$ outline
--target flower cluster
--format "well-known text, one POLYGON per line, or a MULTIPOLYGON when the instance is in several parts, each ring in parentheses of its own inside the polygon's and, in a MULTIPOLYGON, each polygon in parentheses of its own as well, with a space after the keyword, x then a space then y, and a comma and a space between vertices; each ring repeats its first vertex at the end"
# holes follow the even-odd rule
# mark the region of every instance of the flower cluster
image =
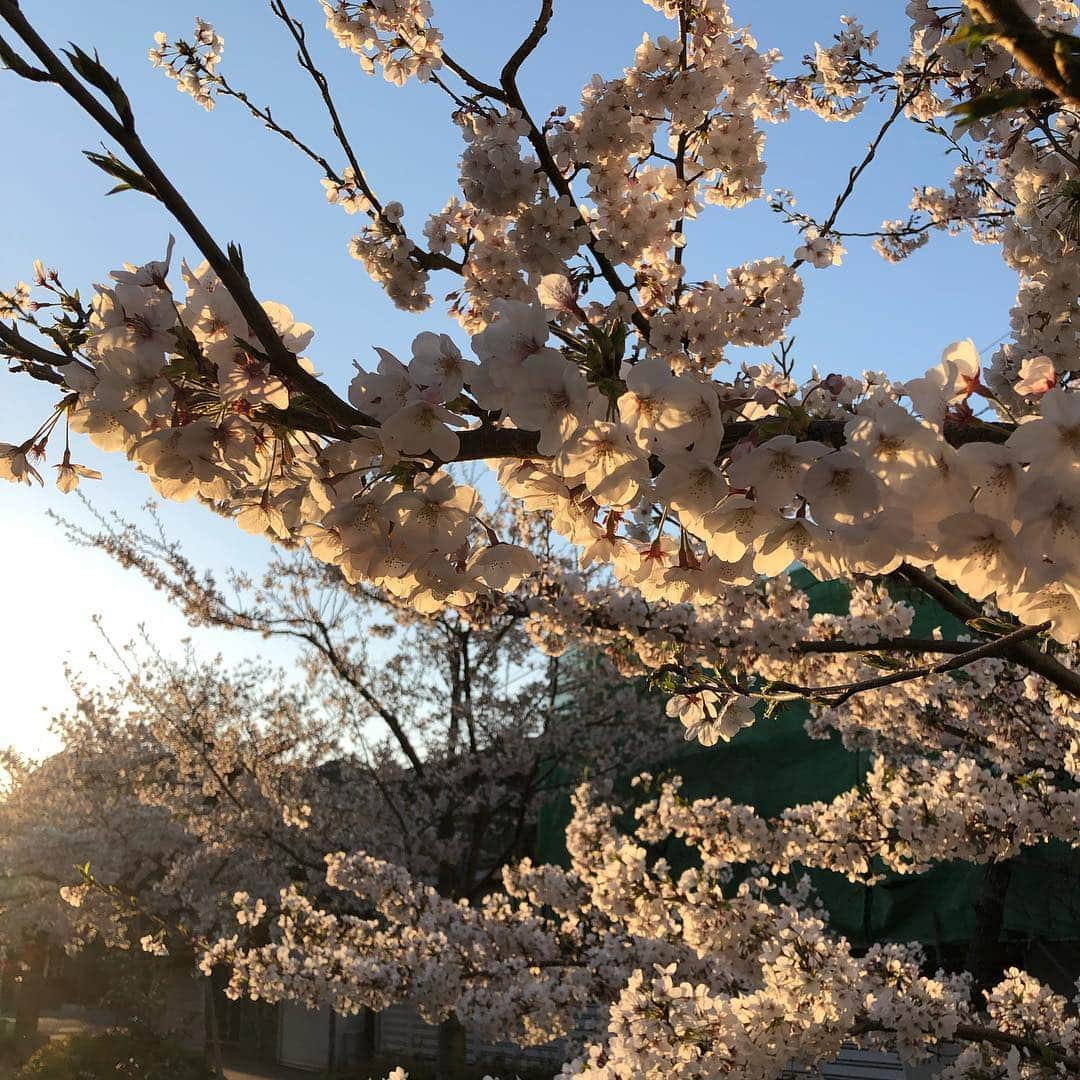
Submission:
MULTIPOLYGON (((415 263, 416 244, 403 233, 400 223, 404 211, 400 203, 388 203, 364 230, 352 238, 349 244, 349 253, 362 264, 369 276, 383 287, 389 297, 400 308, 411 311, 423 311, 431 304, 431 298, 426 289, 428 274, 415 263)), ((361 209, 367 211, 367 199, 351 187, 334 185, 327 189, 327 196, 351 213, 361 209)))
MULTIPOLYGON (((353 1010, 413 999, 433 1021, 455 1015, 482 1033, 532 1044, 568 1034, 589 1002, 609 1004, 607 1030, 563 1070, 566 1077, 777 1076, 789 1064, 816 1065, 850 1039, 890 1043, 914 1062, 943 1042, 964 1043, 949 1076, 1031 1077, 1077 1070, 1077 1022, 1062 997, 1016 971, 973 1002, 971 979, 931 972, 917 946, 872 946, 861 955, 834 933, 797 873, 806 866, 871 883, 883 870, 910 875, 952 858, 994 866, 1050 839, 1075 844, 1080 743, 1075 646, 1080 639, 1080 415, 1076 272, 1080 130, 1075 100, 1042 86, 1016 42, 924 0, 910 2, 911 45, 893 66, 876 61, 877 35, 852 17, 791 76, 719 0, 647 0, 671 25, 669 34, 645 37, 621 74, 593 78, 576 105, 534 120, 515 80, 553 18, 549 4, 492 85, 450 59, 427 0, 323 0, 330 34, 393 84, 416 78, 451 96, 463 141, 458 190, 426 224, 427 253, 404 234, 402 204, 374 199, 336 122, 351 170, 324 168, 327 199, 371 219, 349 249, 401 308, 427 308, 432 269, 458 273, 449 306, 471 341, 424 331, 405 357, 381 349, 341 396, 303 358, 313 333, 284 306, 257 300, 235 257, 209 244, 175 291, 166 259, 116 271, 88 308, 42 273, 1 298, 0 347, 12 363, 64 392, 49 418, 20 442, 0 444, 0 478, 30 484, 61 420, 105 450, 123 452, 165 498, 198 499, 247 530, 307 552, 348 586, 372 586, 406 618, 446 618, 489 629, 506 612, 551 657, 600 650, 623 676, 646 676, 668 693, 669 730, 713 746, 792 697, 813 702, 807 728, 871 755, 859 787, 768 819, 731 801, 684 802, 674 781, 651 791, 630 837, 616 827, 622 811, 598 789, 581 789, 568 835, 571 868, 508 866, 502 892, 441 888, 430 848, 462 853, 437 831, 453 797, 478 814, 512 786, 439 763, 448 784, 410 800, 424 827, 363 828, 329 845, 332 806, 243 738, 199 727, 195 743, 221 767, 208 772, 191 745, 166 733, 177 767, 142 782, 139 806, 158 813, 182 793, 164 891, 190 898, 235 819, 203 812, 233 774, 251 784, 266 845, 303 838, 304 884, 223 876, 229 926, 203 959, 231 965, 233 992, 353 1010), (943 232, 998 246, 1019 281, 1008 338, 985 363, 971 341, 954 342, 923 375, 900 383, 876 372, 796 374, 790 330, 804 300, 803 273, 839 264, 852 237, 840 217, 893 125, 916 124, 959 156, 951 177, 918 186, 907 215, 870 234, 886 258, 903 258, 943 232), (701 279, 687 255, 697 218, 711 205, 732 211, 764 197, 764 129, 799 109, 847 122, 877 103, 883 122, 824 220, 806 215, 782 192, 770 204, 798 233, 791 254, 762 252, 701 279), (913 611, 881 581, 889 576, 940 600, 972 639, 912 638, 913 611), (846 612, 816 615, 785 572, 796 562, 820 579, 853 580, 846 612), (487 460, 518 515, 510 529, 455 466, 487 460), (679 875, 649 849, 675 838, 699 857, 679 875), (563 561, 528 541, 530 514, 565 540, 563 561), (772 361, 732 362, 740 347, 776 348, 772 361), (895 658, 910 652, 932 659, 914 668, 895 658)), ((193 45, 158 38, 151 59, 206 107, 213 103, 222 41, 202 22, 193 45)), ((1064 50, 1079 18, 1072 0, 1026 0, 1015 12, 1064 50)), ((202 598, 191 610, 249 628, 273 623, 202 598)), ((378 765, 425 765, 401 736, 378 765)), ((59 487, 93 476, 64 449, 59 487)), ((91 926, 95 892, 69 891, 91 926)), ((143 813, 132 815, 132 852, 144 852, 143 813)), ((190 212, 162 187, 156 194, 183 221, 190 212)))
MULTIPOLYGON (((578 790, 567 839, 572 862, 569 871, 524 862, 503 874, 505 891, 474 905, 450 904, 397 869, 363 854, 329 856, 328 882, 370 903, 370 917, 339 920, 293 889, 282 892, 271 944, 248 943, 237 933, 219 941, 203 957, 204 971, 223 961, 232 967, 231 993, 275 1000, 289 997, 347 1012, 412 999, 433 1022, 452 1015, 482 1036, 496 1033, 527 1045, 565 1035, 591 994, 611 994, 605 1034, 565 1066, 560 1076, 706 1077, 722 1070, 772 1079, 794 1066, 812 1066, 836 1054, 846 1040, 895 1047, 905 1061, 922 1061, 942 1043, 960 1041, 969 1061, 1002 1061, 1016 1047, 1016 1061, 1072 1060, 1080 1035, 1063 998, 1015 969, 990 991, 985 1019, 972 1006, 968 976, 927 975, 917 945, 875 945, 858 958, 845 940, 833 936, 804 883, 785 889, 767 875, 753 874, 739 886, 730 885, 729 867, 755 858, 752 843, 730 858, 724 837, 731 824, 705 807, 680 805, 669 783, 660 802, 639 807, 637 835, 625 836, 615 826, 622 809, 585 787, 578 790), (664 860, 649 860, 645 845, 677 835, 701 855, 700 863, 676 876, 664 860)), ((954 1077, 983 1075, 954 1065, 954 1077)))
MULTIPOLYGON (((551 515, 557 531, 644 596, 700 606, 798 561, 822 577, 884 574, 904 563, 933 567, 976 600, 989 599, 1027 625, 1049 622, 1058 641, 1073 641, 1080 623, 1073 554, 1080 507, 1060 466, 1073 460, 1080 414, 1070 389, 1033 383, 1032 412, 1000 443, 950 444, 947 427, 985 390, 979 358, 970 342, 957 343, 927 375, 895 387, 875 380, 816 379, 800 387, 761 367, 726 385, 680 365, 657 329, 650 354, 636 362, 618 359, 621 329, 585 323, 594 352, 551 349, 546 314, 541 307, 503 300, 492 325, 474 337, 469 361, 447 335, 420 334, 407 365, 383 349, 377 370, 358 372, 348 396, 365 424, 337 441, 282 426, 292 399, 288 383, 255 345, 249 322, 209 268, 184 269, 188 295, 179 303, 166 286, 167 261, 114 273, 116 285, 97 294, 89 320, 84 363, 70 365, 65 377, 72 393, 62 407, 73 430, 86 432, 102 449, 126 451, 166 498, 202 498, 233 514, 242 528, 288 541, 306 540, 319 558, 340 567, 350 581, 374 581, 423 609, 467 604, 486 590, 511 589, 537 567, 530 553, 494 535, 475 491, 432 465, 460 459, 464 439, 486 434, 473 415, 502 417, 489 431, 493 441, 514 431, 536 432, 535 450, 500 464, 499 480, 510 496, 551 515), (805 435, 815 423, 835 430, 842 449, 805 435), (733 443, 728 430, 750 422, 758 432, 733 443)), ((746 267, 725 291, 734 341, 774 335, 769 296, 782 297, 785 267, 779 264, 746 267)), ((300 354, 313 334, 282 305, 262 305, 289 353, 300 354)), ((16 480, 35 476, 26 454, 45 441, 39 433, 4 452, 5 474, 16 480)))
POLYGON ((151 63, 176 82, 178 91, 189 95, 207 111, 213 110, 215 100, 214 94, 217 78, 215 72, 223 53, 224 40, 208 22, 200 18, 196 20, 194 37, 190 43, 180 38, 171 42, 165 32, 155 33, 155 44, 149 53, 151 63))
POLYGON ((441 35, 430 23, 432 9, 426 0, 322 0, 327 28, 342 47, 357 54, 364 72, 373 74, 377 65, 381 67, 386 80, 400 86, 413 77, 423 82, 442 67, 441 35))

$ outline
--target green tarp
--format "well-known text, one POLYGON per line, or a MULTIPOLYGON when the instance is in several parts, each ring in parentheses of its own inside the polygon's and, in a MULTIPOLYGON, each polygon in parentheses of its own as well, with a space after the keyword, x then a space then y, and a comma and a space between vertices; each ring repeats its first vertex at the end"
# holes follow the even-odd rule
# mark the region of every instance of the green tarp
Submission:
MULTIPOLYGON (((807 707, 799 703, 740 732, 731 742, 707 748, 695 743, 651 768, 682 775, 686 797, 726 796, 755 808, 758 813, 768 817, 796 804, 829 799, 858 783, 869 765, 867 754, 847 752, 836 737, 825 740, 810 739, 803 727, 807 707)), ((918 876, 892 874, 872 889, 850 884, 839 875, 825 871, 811 871, 812 882, 829 910, 833 927, 859 945, 875 940, 916 941, 938 948, 963 944, 972 934, 974 905, 983 878, 983 867, 948 862, 918 876)), ((1004 934, 1007 939, 1051 941, 1080 940, 1080 857, 1066 846, 1055 844, 1025 851, 1017 857, 1008 894, 1004 934)), ((538 828, 538 857, 543 861, 567 864, 563 836, 570 814, 569 799, 558 799, 544 809, 538 828)), ((896 590, 896 598, 906 600, 917 610, 911 636, 928 637, 939 627, 946 638, 956 638, 966 627, 925 597, 896 590)), ((820 583, 804 570, 793 575, 797 585, 807 591, 812 612, 846 613, 849 596, 846 586, 838 582, 820 583)), ((664 851, 677 868, 682 860, 678 851, 664 851)))

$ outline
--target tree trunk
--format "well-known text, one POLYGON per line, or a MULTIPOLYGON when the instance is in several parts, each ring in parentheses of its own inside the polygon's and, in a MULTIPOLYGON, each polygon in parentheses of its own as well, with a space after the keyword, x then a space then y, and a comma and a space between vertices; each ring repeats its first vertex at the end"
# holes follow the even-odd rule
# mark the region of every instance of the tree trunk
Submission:
MULTIPOLYGON (((439 1023, 438 1030, 436 1069, 436 1080, 465 1080, 465 1030, 457 1019, 452 1016, 439 1023)), ((454 900, 461 895, 459 887, 460 870, 458 866, 446 860, 439 860, 436 889, 441 896, 454 900)), ((454 837, 455 821, 453 812, 449 809, 440 820, 437 834, 440 840, 450 841, 454 837)))
POLYGON ((329 1011, 328 1030, 327 1066, 328 1072, 332 1072, 336 1069, 337 1063, 337 1016, 332 1007, 329 1011))
POLYGON ((982 992, 993 986, 999 979, 1002 969, 999 946, 1004 919, 1006 899, 1012 873, 1012 861, 1005 861, 988 863, 984 872, 981 892, 975 903, 975 925, 966 960, 966 967, 973 977, 972 986, 973 1001, 980 1008, 986 1004, 982 992))
POLYGON ((369 1065, 374 1064, 377 1049, 376 1028, 377 1020, 375 1011, 366 1005, 362 1010, 361 1017, 362 1022, 359 1051, 360 1060, 358 1064, 369 1065))
POLYGON ((15 1022, 14 1035, 18 1045, 31 1045, 37 1038, 40 1015, 43 1003, 45 961, 48 944, 48 935, 39 932, 25 939, 21 950, 15 992, 15 1022))
POLYGON ((213 983, 212 977, 208 976, 204 982, 205 1004, 208 1042, 211 1055, 211 1062, 218 1080, 225 1080, 225 1076, 213 983))
POLYGON ((437 1080, 464 1080, 466 1073, 466 1042, 465 1029, 456 1018, 450 1017, 439 1024, 438 1035, 437 1080))

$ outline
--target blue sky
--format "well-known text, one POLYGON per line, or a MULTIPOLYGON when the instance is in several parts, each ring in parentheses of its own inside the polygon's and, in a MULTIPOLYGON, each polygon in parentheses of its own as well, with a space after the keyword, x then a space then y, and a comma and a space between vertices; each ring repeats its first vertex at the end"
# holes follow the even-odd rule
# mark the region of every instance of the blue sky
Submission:
MULTIPOLYGON (((353 358, 368 363, 375 344, 408 354, 408 341, 422 329, 446 330, 464 344, 464 337, 437 307, 419 317, 394 310, 345 250, 358 221, 325 204, 314 166, 227 101, 207 115, 148 64, 146 54, 156 30, 189 35, 196 14, 213 22, 226 41, 222 72, 337 163, 333 142, 313 87, 296 67, 286 32, 260 0, 143 0, 22 0, 25 13, 56 47, 70 40, 98 53, 130 93, 143 138, 220 241, 240 242, 258 295, 287 304, 317 331, 310 357, 340 391, 347 385, 353 358)), ((77 662, 98 639, 89 617, 99 613, 109 634, 122 641, 142 622, 167 651, 187 632, 183 622, 153 590, 100 555, 69 546, 45 514, 51 507, 78 518, 82 507, 56 490, 0 489, 0 557, 7 568, 0 638, 6 706, 0 740, 31 749, 47 747, 45 716, 67 701, 62 675, 64 658, 77 662)), ((103 197, 111 182, 81 158, 81 149, 101 149, 91 122, 53 88, 26 83, 0 70, 0 99, 11 156, 0 170, 0 285, 28 278, 34 257, 58 268, 68 286, 87 287, 124 262, 160 257, 174 225, 154 202, 134 193, 103 197)), ((1016 282, 994 249, 936 236, 929 247, 896 268, 853 240, 843 268, 807 272, 804 311, 795 324, 800 362, 839 372, 881 368, 901 377, 921 373, 950 341, 969 336, 982 348, 1004 335, 1016 282)), ((312 46, 335 88, 339 106, 370 179, 382 197, 401 200, 412 233, 452 195, 461 139, 448 118, 450 103, 437 89, 413 84, 401 90, 360 72, 357 61, 326 34, 316 0, 290 0, 292 12, 306 21, 312 46)), ((629 61, 643 32, 664 33, 668 24, 637 0, 558 0, 550 34, 522 72, 521 86, 536 117, 563 103, 575 110, 580 89, 594 73, 614 75, 629 61)), ((767 132, 767 187, 792 189, 802 210, 823 218, 881 121, 876 109, 844 126, 805 116, 767 132)), ((790 72, 815 41, 829 42, 844 13, 881 32, 880 63, 892 64, 907 36, 900 0, 733 0, 736 18, 750 23, 761 47, 779 47, 790 72)), ((885 217, 903 217, 914 185, 945 183, 954 165, 940 143, 910 125, 898 126, 843 212, 841 229, 872 229, 885 217)), ((454 58, 490 80, 532 23, 532 0, 441 0, 435 17, 454 58)), ((790 254, 797 240, 763 204, 733 213, 711 209, 687 230, 690 276, 709 277, 749 258, 790 254)), ((164 518, 195 559, 212 568, 258 567, 268 547, 196 506, 168 506, 164 518)), ((82 442, 75 456, 107 473, 91 493, 98 508, 134 516, 152 492, 122 459, 104 457, 82 442)), ((53 400, 49 389, 25 379, 0 375, 0 441, 20 441, 33 431, 53 400)), ((287 664, 288 651, 232 635, 200 633, 200 648, 236 656, 255 650, 287 664)), ((453 277, 435 276, 431 291, 438 298, 454 287, 453 277)), ((199 260, 190 242, 178 235, 178 254, 199 260)))

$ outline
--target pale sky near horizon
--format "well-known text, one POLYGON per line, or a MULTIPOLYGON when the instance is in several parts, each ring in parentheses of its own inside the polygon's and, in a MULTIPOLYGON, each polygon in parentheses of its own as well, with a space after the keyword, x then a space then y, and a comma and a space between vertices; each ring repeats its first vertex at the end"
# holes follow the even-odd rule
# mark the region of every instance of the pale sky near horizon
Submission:
MULTIPOLYGON (((132 97, 143 138, 220 241, 239 242, 258 295, 285 303, 317 332, 309 356, 341 392, 346 387, 354 357, 368 363, 376 343, 408 356, 408 343, 421 329, 447 330, 463 345, 466 338, 437 306, 419 316, 396 311, 344 250, 359 221, 325 204, 314 167, 227 101, 207 115, 150 66, 146 56, 155 30, 189 35, 196 14, 212 21, 226 39, 222 72, 337 161, 318 99, 295 65, 284 29, 256 0, 150 0, 136 5, 115 0, 23 0, 23 11, 56 48, 70 40, 98 52, 132 97)), ((47 714, 69 704, 62 673, 65 658, 80 666, 100 640, 90 617, 99 614, 109 635, 122 642, 142 623, 167 653, 189 629, 152 588, 99 553, 72 547, 45 514, 50 508, 80 519, 82 506, 55 489, 0 487, 0 559, 5 567, 0 642, 4 702, 0 739, 30 753, 48 751, 47 714)), ((111 183, 79 154, 102 142, 89 120, 53 88, 26 83, 0 70, 0 99, 11 155, 0 172, 0 287, 28 278, 37 257, 84 290, 123 262, 162 257, 169 232, 178 233, 177 255, 197 263, 199 254, 157 205, 135 193, 103 198, 111 183)), ((832 371, 882 369, 906 378, 932 365, 948 342, 970 336, 981 349, 1007 333, 1015 280, 994 249, 936 235, 928 249, 894 268, 856 240, 842 268, 807 272, 803 313, 794 325, 801 365, 832 371)), ((314 0, 292 0, 292 12, 304 19, 370 178, 383 198, 403 201, 411 233, 452 194, 460 140, 441 92, 414 83, 402 90, 361 74, 355 57, 335 47, 314 0)), ((644 30, 665 33, 666 23, 637 0, 558 0, 550 34, 522 73, 522 87, 536 117, 562 102, 574 111, 580 89, 595 72, 609 77, 629 62, 644 30)), ((845 126, 803 116, 767 133, 767 188, 792 188, 806 211, 823 218, 881 120, 877 109, 845 126)), ((750 23, 762 47, 779 46, 789 72, 816 40, 828 43, 845 13, 882 32, 880 63, 893 64, 906 41, 902 0, 732 0, 737 20, 750 23)), ((884 217, 904 217, 914 184, 945 185, 954 165, 940 143, 909 125, 898 126, 844 211, 842 229, 876 229, 884 217)), ((436 20, 455 58, 490 79, 530 26, 537 6, 532 0, 436 0, 436 20)), ((799 241, 761 204, 738 213, 710 210, 687 230, 690 276, 710 276, 749 258, 789 254, 799 241)), ((167 506, 164 519, 198 563, 216 569, 261 566, 269 547, 197 506, 167 506)), ((136 518, 152 490, 122 459, 99 454, 80 439, 74 457, 105 472, 104 483, 84 486, 98 508, 136 518)), ((24 377, 0 377, 0 441, 19 442, 35 429, 55 395, 24 377)), ((287 665, 288 647, 199 630, 198 648, 235 658, 260 653, 287 665)), ((455 285, 446 274, 433 277, 431 292, 439 299, 455 285)))

